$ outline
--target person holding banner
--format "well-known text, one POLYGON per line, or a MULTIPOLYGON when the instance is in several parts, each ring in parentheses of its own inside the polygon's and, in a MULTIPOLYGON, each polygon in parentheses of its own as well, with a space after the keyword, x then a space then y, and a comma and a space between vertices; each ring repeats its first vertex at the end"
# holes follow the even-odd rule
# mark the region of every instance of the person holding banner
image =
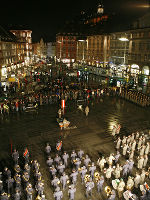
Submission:
POLYGON ((56 145, 56 150, 59 152, 61 152, 62 145, 62 141, 59 141, 59 139, 56 145))
POLYGON ((23 154, 23 156, 25 160, 25 164, 29 163, 29 152, 27 148, 25 148, 23 154))

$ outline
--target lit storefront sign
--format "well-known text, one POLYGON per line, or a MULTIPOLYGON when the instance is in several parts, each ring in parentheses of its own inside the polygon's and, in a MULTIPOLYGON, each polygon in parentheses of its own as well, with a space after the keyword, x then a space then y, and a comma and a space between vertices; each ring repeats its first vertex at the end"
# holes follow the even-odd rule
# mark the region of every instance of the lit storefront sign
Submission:
POLYGON ((147 75, 149 75, 149 71, 150 71, 148 66, 144 66, 142 70, 142 74, 147 75))
POLYGON ((65 63, 70 63, 70 59, 62 59, 62 62, 65 63))
POLYGON ((139 74, 139 66, 135 64, 131 65, 131 73, 132 75, 136 75, 139 74))
POLYGON ((2 67, 1 72, 2 76, 7 76, 7 71, 6 67, 2 67))
POLYGON ((74 59, 62 59, 61 61, 64 63, 68 63, 73 62, 76 60, 74 59))

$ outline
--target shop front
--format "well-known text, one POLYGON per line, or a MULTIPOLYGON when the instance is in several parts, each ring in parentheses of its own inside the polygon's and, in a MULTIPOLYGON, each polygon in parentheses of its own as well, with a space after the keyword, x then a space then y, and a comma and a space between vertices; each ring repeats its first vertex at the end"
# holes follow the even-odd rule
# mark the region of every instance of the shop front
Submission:
POLYGON ((149 66, 144 66, 142 70, 143 79, 142 83, 144 83, 142 84, 146 86, 147 85, 149 81, 150 71, 149 66))
POLYGON ((131 78, 133 81, 134 86, 138 85, 138 77, 140 73, 140 69, 139 65, 135 64, 132 64, 130 70, 131 78))
POLYGON ((7 70, 6 66, 2 66, 1 71, 1 82, 6 81, 7 75, 7 70))
POLYGON ((139 75, 138 79, 138 83, 140 87, 144 87, 147 86, 150 79, 149 76, 150 76, 149 72, 150 73, 149 67, 147 66, 143 66, 145 67, 142 67, 141 73, 139 75))

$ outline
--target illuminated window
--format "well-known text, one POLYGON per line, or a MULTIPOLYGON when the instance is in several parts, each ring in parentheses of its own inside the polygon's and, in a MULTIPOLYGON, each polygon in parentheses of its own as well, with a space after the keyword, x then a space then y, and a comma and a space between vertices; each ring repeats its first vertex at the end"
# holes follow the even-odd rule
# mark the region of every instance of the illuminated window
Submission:
POLYGON ((27 32, 27 37, 31 37, 31 33, 29 32, 27 32))
POLYGON ((145 60, 146 62, 148 57, 146 53, 144 56, 144 62, 145 60))
POLYGON ((147 44, 147 50, 150 50, 150 42, 147 42, 146 46, 147 44))

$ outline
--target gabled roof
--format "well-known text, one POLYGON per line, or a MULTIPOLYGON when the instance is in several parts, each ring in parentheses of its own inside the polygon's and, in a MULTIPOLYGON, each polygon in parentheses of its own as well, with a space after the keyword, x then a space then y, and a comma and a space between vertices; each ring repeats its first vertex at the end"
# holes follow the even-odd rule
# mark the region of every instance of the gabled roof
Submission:
POLYGON ((0 27, 0 41, 14 42, 17 40, 16 36, 10 32, 6 30, 1 26, 0 27))

